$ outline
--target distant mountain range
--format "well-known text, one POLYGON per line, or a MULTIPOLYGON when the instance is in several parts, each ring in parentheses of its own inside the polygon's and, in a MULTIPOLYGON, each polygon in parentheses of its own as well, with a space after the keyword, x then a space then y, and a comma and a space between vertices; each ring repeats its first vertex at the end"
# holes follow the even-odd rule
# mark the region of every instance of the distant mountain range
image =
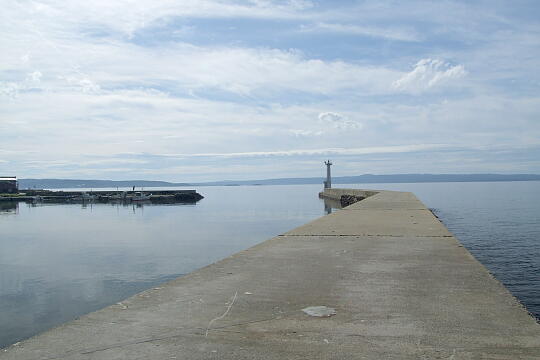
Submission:
MULTIPOLYGON (((231 180, 197 183, 177 183, 161 181, 133 180, 116 181, 110 180, 87 180, 65 179, 19 179, 19 188, 26 189, 91 188, 113 188, 117 187, 121 188, 132 187, 174 187, 197 186, 228 186, 251 185, 281 185, 322 184, 324 177, 310 177, 308 178, 287 178, 235 181, 231 180)), ((335 184, 360 183, 415 183, 438 182, 483 182, 506 181, 536 181, 540 180, 540 175, 531 174, 412 174, 374 175, 370 174, 364 174, 366 175, 333 177, 331 181, 335 184)))
POLYGON ((162 181, 130 180, 123 181, 103 180, 88 180, 66 179, 18 179, 20 189, 48 189, 71 188, 113 188, 120 187, 122 188, 135 186, 138 187, 159 187, 182 186, 186 186, 191 184, 177 183, 173 183, 162 181))

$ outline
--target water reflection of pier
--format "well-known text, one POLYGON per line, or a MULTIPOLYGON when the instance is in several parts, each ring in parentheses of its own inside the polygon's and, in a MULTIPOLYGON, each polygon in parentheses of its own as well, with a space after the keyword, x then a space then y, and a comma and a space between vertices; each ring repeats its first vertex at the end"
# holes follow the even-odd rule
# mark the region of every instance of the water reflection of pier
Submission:
POLYGON ((81 210, 93 211, 95 207, 109 206, 119 209, 123 208, 132 210, 134 214, 137 211, 144 211, 144 207, 151 206, 195 206, 196 202, 187 201, 185 202, 163 203, 154 203, 150 200, 133 202, 117 201, 113 201, 105 203, 85 200, 86 201, 57 203, 53 203, 41 201, 17 202, 19 201, 0 201, 0 216, 5 215, 19 215, 19 206, 24 206, 28 208, 35 208, 55 206, 69 206, 73 207, 75 206, 80 207, 81 210))
POLYGON ((13 202, 10 201, 6 202, 0 202, 0 215, 11 214, 18 214, 18 208, 19 210, 18 203, 19 202, 13 202))
POLYGON ((335 209, 342 209, 341 203, 340 201, 328 198, 323 198, 324 202, 324 209, 326 214, 331 214, 334 208, 335 209))

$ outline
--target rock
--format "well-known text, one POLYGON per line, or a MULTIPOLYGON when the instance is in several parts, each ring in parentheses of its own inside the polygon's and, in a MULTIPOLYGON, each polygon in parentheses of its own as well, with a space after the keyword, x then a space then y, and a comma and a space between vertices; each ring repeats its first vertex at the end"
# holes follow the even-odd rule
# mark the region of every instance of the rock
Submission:
POLYGON ((204 197, 198 193, 194 192, 195 193, 176 193, 174 196, 177 201, 198 201, 202 199, 204 197))
POLYGON ((341 205, 343 207, 344 207, 348 206, 357 202, 365 199, 366 198, 362 196, 350 195, 342 195, 340 199, 341 205))

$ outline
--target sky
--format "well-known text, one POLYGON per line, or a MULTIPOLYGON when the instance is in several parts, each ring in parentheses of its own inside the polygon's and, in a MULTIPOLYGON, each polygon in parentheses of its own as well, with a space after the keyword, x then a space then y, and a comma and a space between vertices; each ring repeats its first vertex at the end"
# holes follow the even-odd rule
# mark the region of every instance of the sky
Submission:
POLYGON ((174 181, 178 182, 324 176, 324 160, 332 159, 334 175, 417 173, 540 173, 540 1, 442 1, 194 0, 2 0, 0 18, 0 175, 26 178, 139 179, 174 181))

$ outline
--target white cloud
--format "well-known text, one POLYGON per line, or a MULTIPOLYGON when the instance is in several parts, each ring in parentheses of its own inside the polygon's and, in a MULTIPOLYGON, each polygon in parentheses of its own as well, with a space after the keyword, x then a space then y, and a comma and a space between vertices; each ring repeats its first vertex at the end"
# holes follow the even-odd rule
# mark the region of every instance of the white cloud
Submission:
POLYGON ((301 27, 301 31, 306 32, 319 32, 340 33, 350 35, 356 35, 402 41, 416 42, 421 41, 422 37, 413 30, 409 29, 388 27, 364 26, 352 24, 330 23, 320 22, 313 25, 304 25, 301 27))
POLYGON ((418 61, 413 70, 391 84, 395 90, 414 93, 420 93, 434 87, 449 81, 460 78, 467 74, 463 65, 452 66, 448 63, 441 60, 428 58, 418 61))
POLYGON ((34 72, 26 74, 25 78, 19 82, 0 82, 0 97, 4 96, 8 98, 14 99, 18 97, 20 92, 25 90, 39 88, 41 81, 42 73, 38 71, 34 71, 34 72))
POLYGON ((86 93, 96 93, 100 91, 100 86, 88 78, 83 78, 78 81, 78 85, 80 86, 82 91, 86 93))
MULTIPOLYGON (((180 85, 194 89, 215 88, 242 95, 248 95, 254 92, 271 92, 298 91, 316 94, 328 94, 349 89, 370 93, 385 92, 387 82, 395 76, 396 72, 380 67, 359 66, 341 61, 327 61, 307 58, 300 52, 292 50, 234 48, 211 48, 188 46, 178 46, 167 51, 168 58, 158 59, 148 59, 144 54, 142 59, 154 64, 146 67, 157 71, 147 70, 146 76, 156 78, 174 78, 180 85)), ((137 70, 128 68, 124 70, 118 68, 120 75, 126 71, 132 72, 137 70)))
POLYGON ((24 54, 20 59, 22 64, 24 64, 28 63, 30 59, 30 55, 28 54, 24 54))
POLYGON ((362 124, 358 122, 352 121, 348 119, 342 115, 334 112, 325 112, 319 114, 318 117, 319 121, 326 126, 330 126, 336 129, 343 130, 362 129, 362 124))
POLYGON ((28 73, 26 77, 26 82, 29 84, 36 85, 36 86, 40 84, 42 76, 42 73, 39 71, 35 71, 31 73, 28 73))
POLYGON ((413 144, 411 145, 389 146, 366 147, 360 148, 330 148, 308 149, 300 149, 277 151, 238 152, 236 153, 208 153, 186 154, 159 154, 159 156, 177 158, 206 157, 238 158, 243 157, 257 157, 280 156, 309 156, 318 155, 322 156, 333 155, 359 155, 374 154, 397 153, 405 153, 447 148, 450 146, 443 144, 413 144))
POLYGON ((20 85, 16 83, 12 82, 0 82, 0 96, 4 96, 9 98, 13 98, 17 97, 19 91, 20 85))
POLYGON ((297 129, 292 129, 288 131, 296 137, 304 137, 319 136, 323 135, 324 132, 321 130, 315 130, 297 129))
POLYGON ((81 25, 85 29, 103 28, 131 36, 138 30, 144 28, 156 21, 174 18, 240 18, 244 17, 255 18, 305 18, 305 13, 312 5, 311 1, 293 0, 280 1, 262 0, 238 1, 204 0, 162 0, 158 1, 148 0, 94 0, 90 2, 53 0, 35 0, 31 1, 10 1, 2 6, 6 21, 14 14, 24 14, 25 19, 40 19, 36 22, 26 20, 24 25, 33 26, 35 31, 45 25, 48 31, 55 31, 59 29, 58 21, 73 31, 81 31, 81 25))
MULTIPOLYGON (((121 86, 127 82, 144 88, 150 84, 159 87, 162 83, 179 91, 192 91, 219 90, 243 96, 279 94, 288 91, 327 95, 343 91, 351 91, 360 92, 365 95, 387 93, 389 83, 398 76, 399 72, 383 67, 363 66, 341 61, 327 61, 309 58, 298 51, 260 48, 222 47, 204 47, 185 44, 177 44, 153 50, 161 54, 158 56, 144 48, 120 42, 110 42, 97 44, 81 42, 75 39, 63 39, 61 45, 64 55, 59 58, 57 48, 48 46, 37 47, 34 51, 40 58, 32 63, 48 71, 48 87, 53 91, 63 91, 63 87, 73 88, 74 84, 85 91, 97 92, 101 88, 121 86)), ((14 37, 12 42, 4 41, 6 45, 17 48, 19 41, 14 37)), ((39 38, 30 37, 29 41, 40 41, 39 38)))

